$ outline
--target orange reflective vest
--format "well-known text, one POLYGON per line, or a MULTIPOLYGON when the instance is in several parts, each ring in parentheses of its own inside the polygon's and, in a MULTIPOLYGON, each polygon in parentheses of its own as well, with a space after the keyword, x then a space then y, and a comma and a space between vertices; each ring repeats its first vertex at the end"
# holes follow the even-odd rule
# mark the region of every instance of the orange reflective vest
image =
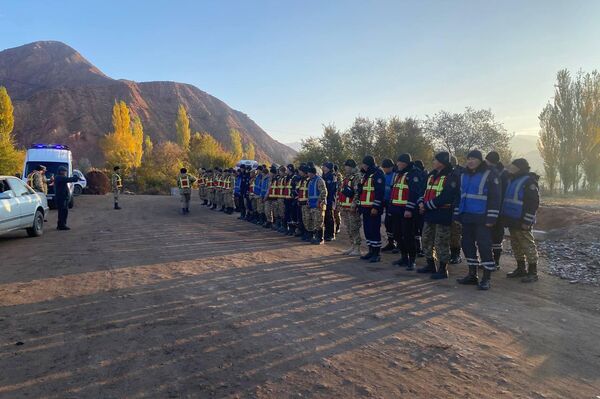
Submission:
POLYGON ((394 206, 406 206, 408 202, 409 194, 409 188, 406 177, 407 173, 404 173, 395 175, 394 181, 392 186, 391 197, 391 204, 394 206))
POLYGON ((286 177, 282 179, 282 184, 281 197, 287 199, 291 199, 292 197, 292 182, 293 178, 289 176, 286 177))
POLYGON ((374 201, 374 192, 375 188, 373 182, 373 174, 368 177, 363 179, 362 185, 362 189, 360 197, 360 203, 361 207, 373 207, 374 201))
MULTIPOLYGON (((427 202, 432 200, 439 196, 442 192, 444 187, 445 179, 446 181, 446 176, 435 176, 429 176, 423 198, 423 201, 427 202)), ((441 208, 450 208, 450 204, 446 204, 441 206, 441 208)))
POLYGON ((189 179, 187 175, 183 175, 179 177, 179 187, 183 189, 186 189, 190 188, 190 183, 189 179))
POLYGON ((348 186, 351 182, 352 181, 348 178, 344 178, 342 182, 341 189, 338 194, 338 205, 344 208, 349 208, 352 206, 353 200, 352 198, 345 195, 343 193, 344 188, 348 186))
POLYGON ((251 177, 249 183, 249 193, 252 194, 254 193, 254 190, 256 177, 251 177))
POLYGON ((305 176, 305 178, 302 178, 298 186, 298 202, 301 203, 306 203, 308 199, 308 180, 305 176))

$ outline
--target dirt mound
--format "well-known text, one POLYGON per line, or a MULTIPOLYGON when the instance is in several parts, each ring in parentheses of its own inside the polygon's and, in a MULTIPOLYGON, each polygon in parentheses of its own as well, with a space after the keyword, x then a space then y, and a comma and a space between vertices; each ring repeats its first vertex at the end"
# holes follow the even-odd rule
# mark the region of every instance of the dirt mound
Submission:
POLYGON ((591 223, 596 221, 600 221, 600 213, 588 211, 580 208, 567 206, 541 206, 538 212, 537 218, 536 229, 547 231, 571 226, 591 223))
POLYGON ((92 170, 86 174, 87 186, 85 192, 86 194, 99 195, 103 195, 109 192, 111 189, 110 181, 107 175, 103 172, 99 170, 92 170))

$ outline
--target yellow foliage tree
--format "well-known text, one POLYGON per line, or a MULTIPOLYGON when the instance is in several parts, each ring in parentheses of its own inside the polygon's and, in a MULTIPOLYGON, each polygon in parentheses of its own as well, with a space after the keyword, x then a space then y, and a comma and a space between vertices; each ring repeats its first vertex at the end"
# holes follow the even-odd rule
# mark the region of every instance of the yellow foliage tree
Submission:
POLYGON ((0 86, 0 174, 13 175, 21 171, 24 159, 24 151, 20 151, 15 148, 14 138, 12 134, 14 126, 14 109, 9 95, 5 87, 0 86))
POLYGON ((181 104, 180 104, 178 109, 177 118, 175 123, 177 135, 177 142, 184 150, 188 151, 190 147, 191 132, 189 119, 186 108, 181 104))
POLYGON ((168 193, 170 188, 174 186, 176 178, 179 172, 180 168, 184 166, 183 161, 185 154, 183 149, 178 144, 168 141, 159 144, 154 147, 149 155, 145 157, 142 166, 138 171, 138 180, 141 191, 152 193, 168 193))
POLYGON ((245 158, 249 160, 255 160, 256 153, 255 152, 255 147, 253 143, 249 142, 246 148, 245 153, 245 158))
POLYGON ((231 167, 239 160, 232 153, 225 151, 221 145, 213 136, 208 133, 202 133, 196 132, 192 137, 190 143, 189 159, 191 164, 194 168, 199 169, 202 167, 208 168, 216 166, 223 167, 231 167))
POLYGON ((101 140, 100 145, 104 153, 105 158, 109 166, 119 165, 127 173, 140 166, 143 154, 143 127, 140 119, 136 115, 132 127, 130 112, 124 100, 119 102, 115 102, 112 115, 113 131, 109 133, 101 140))
POLYGON ((232 152, 231 152, 234 158, 238 161, 242 159, 243 157, 243 148, 242 143, 241 136, 238 130, 234 129, 230 129, 230 136, 232 152))

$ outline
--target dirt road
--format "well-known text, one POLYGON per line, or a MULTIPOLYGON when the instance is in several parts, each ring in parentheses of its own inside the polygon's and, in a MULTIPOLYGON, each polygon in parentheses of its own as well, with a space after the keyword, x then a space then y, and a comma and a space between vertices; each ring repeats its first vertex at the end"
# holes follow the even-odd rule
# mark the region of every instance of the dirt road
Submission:
MULTIPOLYGON (((30 239, 21 234, 0 240, 0 397, 7 398, 380 398, 597 398, 600 392, 600 288, 573 284, 542 273, 540 283, 528 285, 506 280, 502 275, 514 265, 506 261, 504 272, 495 274, 491 292, 456 285, 453 278, 465 272, 465 266, 452 267, 450 281, 438 282, 390 266, 391 254, 375 267, 339 254, 343 242, 315 247, 193 204, 191 216, 179 216, 176 198, 136 196, 122 199, 123 211, 112 211, 109 197, 81 197, 70 217, 71 232, 48 231, 42 239, 30 239)), ((56 213, 50 214, 48 228, 55 223, 56 213)))

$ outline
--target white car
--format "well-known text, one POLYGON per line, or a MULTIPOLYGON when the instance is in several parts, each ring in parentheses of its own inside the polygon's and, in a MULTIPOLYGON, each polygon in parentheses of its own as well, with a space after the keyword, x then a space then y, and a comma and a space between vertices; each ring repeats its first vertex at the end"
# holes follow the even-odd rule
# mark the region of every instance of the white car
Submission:
POLYGON ((81 171, 77 169, 73 169, 73 176, 77 176, 81 180, 77 181, 79 182, 73 183, 73 195, 77 195, 77 196, 82 194, 87 185, 87 181, 84 175, 81 171))
POLYGON ((30 237, 42 236, 43 232, 44 218, 48 211, 48 205, 46 197, 43 193, 37 193, 30 187, 21 180, 15 177, 7 176, 0 176, 0 235, 17 230, 25 229, 30 237))

